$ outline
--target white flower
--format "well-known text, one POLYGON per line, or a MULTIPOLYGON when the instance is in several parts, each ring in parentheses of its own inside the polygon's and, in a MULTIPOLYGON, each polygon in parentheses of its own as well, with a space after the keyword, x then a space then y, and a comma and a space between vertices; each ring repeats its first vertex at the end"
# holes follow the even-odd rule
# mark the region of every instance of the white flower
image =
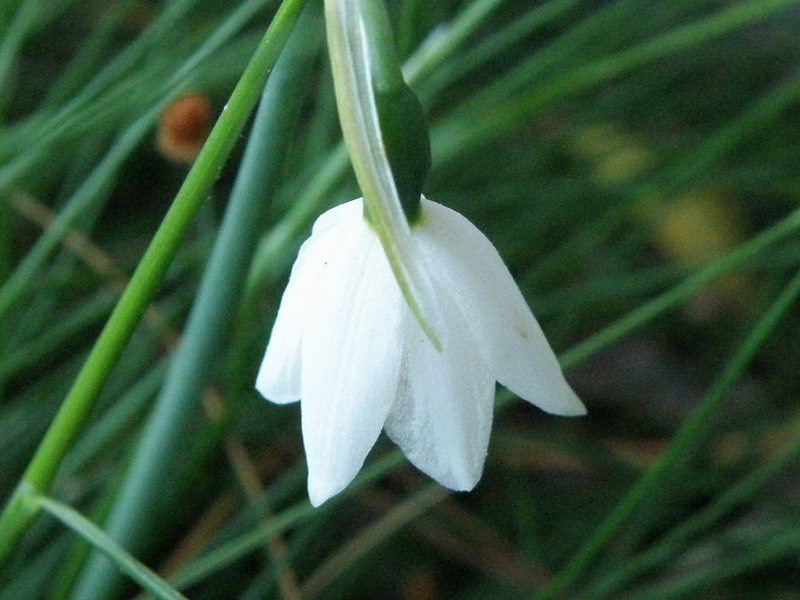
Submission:
POLYGON ((411 228, 411 256, 430 279, 439 320, 442 351, 436 349, 413 316, 401 292, 378 237, 364 219, 361 199, 332 208, 318 219, 293 268, 255 386, 264 397, 279 404, 301 399, 302 429, 309 470, 308 485, 310 500, 316 506, 343 490, 356 475, 383 428, 413 464, 445 486, 454 490, 472 490, 481 475, 490 433, 496 381, 546 411, 561 415, 584 415, 585 408, 564 379, 553 352, 514 281, 491 242, 459 213, 423 198, 421 221, 411 228))

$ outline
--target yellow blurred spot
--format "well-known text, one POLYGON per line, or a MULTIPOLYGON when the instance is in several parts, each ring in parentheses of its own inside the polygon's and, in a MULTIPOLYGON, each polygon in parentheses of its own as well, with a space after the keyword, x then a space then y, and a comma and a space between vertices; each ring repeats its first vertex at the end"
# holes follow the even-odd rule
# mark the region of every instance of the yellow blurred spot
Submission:
MULTIPOLYGON (((641 214, 649 214, 654 219, 653 244, 664 257, 676 263, 693 265, 706 263, 726 254, 739 245, 745 236, 742 219, 731 200, 718 190, 700 189, 691 191, 673 200, 665 202, 655 211, 653 204, 641 214)), ((698 319, 708 318, 724 307, 731 308, 738 311, 746 309, 754 292, 754 286, 748 275, 736 273, 730 273, 721 277, 693 300, 689 306, 690 315, 698 319)))
POLYGON ((695 190, 665 204, 660 220, 654 233, 654 244, 667 256, 679 262, 704 262, 722 255, 737 245, 743 238, 738 216, 730 201, 719 192, 712 190, 695 190))
POLYGON ((595 124, 578 129, 571 139, 570 146, 574 153, 580 157, 591 162, 593 178, 598 184, 614 184, 624 182, 646 171, 652 163, 652 156, 649 150, 632 136, 618 129, 610 123, 595 124))

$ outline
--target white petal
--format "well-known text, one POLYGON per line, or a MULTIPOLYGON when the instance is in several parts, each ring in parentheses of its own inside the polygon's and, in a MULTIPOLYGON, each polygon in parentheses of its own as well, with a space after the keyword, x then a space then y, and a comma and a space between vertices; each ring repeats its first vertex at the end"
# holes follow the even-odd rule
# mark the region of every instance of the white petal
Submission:
POLYGON ((475 342, 463 318, 452 302, 441 294, 442 307, 446 309, 444 352, 437 351, 413 317, 409 318, 406 325, 407 336, 400 390, 385 425, 387 433, 415 466, 448 488, 461 491, 471 490, 480 478, 487 450, 493 413, 494 380, 477 351, 475 342))
POLYGON ((336 206, 326 211, 318 217, 313 226, 312 231, 312 237, 319 235, 332 228, 339 226, 347 226, 352 223, 363 214, 363 200, 360 198, 336 206))
POLYGON ((561 415, 585 415, 585 408, 565 380, 556 358, 542 331, 508 270, 491 242, 473 225, 459 213, 431 201, 423 200, 423 221, 414 228, 415 238, 433 276, 447 288, 464 316, 491 371, 498 381, 520 397, 533 403, 548 412, 561 415))
POLYGON ((338 226, 342 219, 351 214, 353 207, 351 202, 332 209, 320 216, 314 226, 312 236, 302 245, 292 269, 289 281, 283 295, 267 348, 257 376, 256 389, 267 399, 276 403, 286 403, 300 400, 301 340, 310 302, 316 295, 316 290, 325 263, 335 247, 349 234, 349 229, 338 226))
POLYGON ((328 257, 309 312, 302 343, 301 403, 303 435, 309 470, 308 484, 310 500, 315 507, 342 490, 356 475, 379 435, 396 393, 402 352, 401 324, 408 310, 377 238, 367 227, 359 215, 349 229, 347 237, 328 257))

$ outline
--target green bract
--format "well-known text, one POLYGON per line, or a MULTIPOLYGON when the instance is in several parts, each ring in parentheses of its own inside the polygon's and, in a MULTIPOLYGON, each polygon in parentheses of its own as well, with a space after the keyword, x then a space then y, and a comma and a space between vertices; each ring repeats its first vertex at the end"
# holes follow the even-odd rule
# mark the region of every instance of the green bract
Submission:
POLYGON ((425 113, 417 97, 404 80, 394 44, 392 29, 382 0, 360 0, 366 33, 366 39, 369 51, 369 63, 382 140, 400 201, 407 218, 412 225, 418 220, 420 211, 420 197, 431 168, 431 158, 430 141, 425 113))
POLYGON ((408 86, 404 86, 385 92, 376 89, 376 99, 382 136, 385 148, 403 210, 410 224, 414 225, 420 217, 420 197, 431 167, 431 153, 427 125, 422 106, 408 86))

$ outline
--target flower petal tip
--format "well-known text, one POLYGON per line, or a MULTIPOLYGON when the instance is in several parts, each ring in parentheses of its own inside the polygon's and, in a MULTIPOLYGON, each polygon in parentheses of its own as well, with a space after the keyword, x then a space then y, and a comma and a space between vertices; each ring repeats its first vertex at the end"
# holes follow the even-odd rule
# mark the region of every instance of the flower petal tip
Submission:
POLYGON ((300 401, 299 395, 288 393, 283 393, 267 389, 261 389, 257 388, 257 390, 262 396, 266 400, 275 404, 288 404, 300 401))
POLYGON ((328 477, 316 475, 309 475, 308 482, 308 494, 311 505, 316 508, 345 489, 349 484, 351 479, 344 482, 328 477))
POLYGON ((576 417, 581 416, 585 416, 588 412, 585 406, 579 400, 575 405, 571 406, 568 410, 561 414, 561 416, 574 416, 576 417))
POLYGON ((255 388, 268 401, 278 404, 283 404, 295 402, 300 399, 299 386, 289 376, 277 376, 262 365, 257 377, 255 388))
POLYGON ((470 475, 465 478, 463 477, 453 482, 453 485, 443 485, 447 488, 457 492, 464 492, 464 493, 472 491, 477 485, 482 475, 482 469, 483 465, 482 464, 480 470, 475 474, 470 475))
POLYGON ((573 416, 583 416, 587 414, 587 410, 584 404, 572 390, 568 389, 557 404, 555 409, 549 407, 548 412, 560 416, 572 417, 573 416))
POLYGON ((318 508, 320 506, 332 496, 317 493, 313 493, 311 488, 309 486, 308 493, 310 503, 314 508, 318 508))

